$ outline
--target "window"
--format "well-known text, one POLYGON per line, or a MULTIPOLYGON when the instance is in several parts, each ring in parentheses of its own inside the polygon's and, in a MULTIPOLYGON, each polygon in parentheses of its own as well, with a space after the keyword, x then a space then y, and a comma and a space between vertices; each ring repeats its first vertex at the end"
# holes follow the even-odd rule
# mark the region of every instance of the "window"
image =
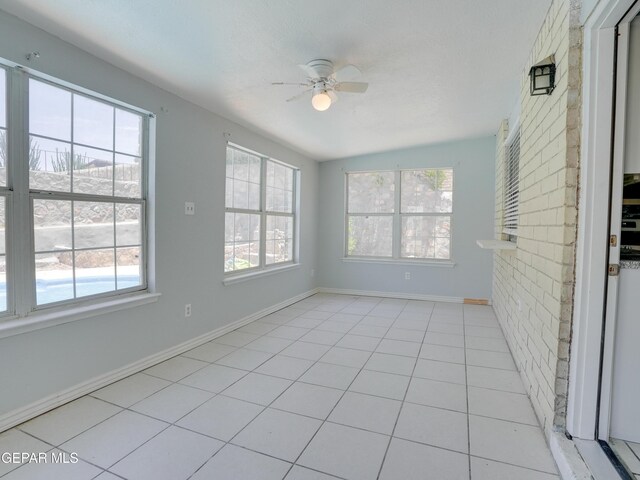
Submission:
POLYGON ((447 260, 451 258, 451 228, 453 192, 453 169, 421 169, 417 170, 362 172, 347 173, 346 253, 348 257, 375 257, 386 258, 447 260))
POLYGON ((224 271, 230 273, 252 269, 256 270, 294 262, 296 185, 298 173, 296 169, 271 159, 235 146, 228 145, 226 155, 225 222, 224 271))
POLYGON ((520 130, 518 126, 505 144, 505 163, 503 211, 503 233, 509 236, 509 240, 514 240, 518 230, 518 214, 519 192, 519 170, 520 148, 520 130))
POLYGON ((0 94, 3 102, 0 106, 0 266, 0 306, 5 312, 23 315, 40 308, 67 304, 89 299, 146 289, 145 249, 146 243, 145 214, 146 143, 148 115, 73 88, 27 74, 22 70, 0 68, 0 94), (11 250, 5 251, 4 232, 5 206, 14 213, 6 231, 13 240, 11 250), (7 123, 7 98, 18 109, 7 123), (12 276, 6 277, 5 258, 9 263, 12 276), (6 90, 11 76, 11 91, 6 90))

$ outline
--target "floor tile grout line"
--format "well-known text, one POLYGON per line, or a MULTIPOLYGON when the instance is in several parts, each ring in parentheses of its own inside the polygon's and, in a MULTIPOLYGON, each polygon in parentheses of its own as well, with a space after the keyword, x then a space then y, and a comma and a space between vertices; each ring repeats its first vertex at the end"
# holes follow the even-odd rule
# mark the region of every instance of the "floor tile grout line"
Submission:
MULTIPOLYGON (((345 389, 340 397, 334 405, 326 417, 322 422, 319 427, 309 440, 305 446, 295 460, 290 470, 295 466, 311 443, 318 433, 327 422, 333 412, 349 390, 364 368, 360 368, 357 374, 353 378, 349 384, 345 389)), ((375 351, 375 348, 370 354, 367 360, 368 361, 371 357, 375 351)), ((382 339, 379 339, 377 346, 381 343, 382 339)), ((320 471, 323 473, 326 473, 332 475, 327 472, 320 471)), ((299 466, 304 467, 304 464, 299 466)))
MULTIPOLYGON (((226 446, 230 444, 237 447, 246 448, 232 443, 233 439, 239 435, 260 415, 264 412, 286 392, 289 388, 297 382, 293 381, 292 383, 269 403, 269 405, 265 406, 261 412, 260 412, 243 427, 234 435, 219 449, 192 474, 189 478, 190 478, 216 455, 220 451, 226 446)), ((300 457, 304 451, 311 441, 313 439, 324 423, 324 420, 322 422, 314 434, 309 441, 301 451, 296 460, 300 457)), ((292 464, 285 474, 285 478, 286 477, 295 464, 295 460, 294 462, 288 462, 292 464)), ((316 360, 306 371, 305 369, 305 373, 319 362, 316 360)), ((264 452, 255 452, 260 453, 264 455, 264 452)), ((299 378, 305 374, 303 373, 299 378)), ((292 412, 286 412, 292 414, 292 412)), ((342 336, 346 335, 346 333, 342 336)), ((225 392, 224 391, 219 393, 225 392)))
POLYGON ((516 467, 520 469, 527 470, 534 472, 542 473, 548 475, 554 476, 560 479, 560 477, 557 471, 553 473, 548 471, 523 466, 518 464, 507 462, 506 461, 488 457, 482 457, 484 456, 469 454, 470 457, 502 464, 511 466, 516 467))
MULTIPOLYGON (((180 428, 184 430, 188 430, 176 424, 178 422, 183 418, 188 415, 208 401, 220 394, 222 392, 214 392, 208 391, 204 389, 197 389, 211 394, 213 394, 210 398, 206 400, 194 408, 174 422, 166 422, 165 420, 161 420, 146 414, 132 410, 129 408, 140 402, 137 402, 133 404, 128 407, 120 407, 120 408, 128 410, 138 414, 146 416, 155 420, 159 420, 164 422, 168 424, 165 428, 152 437, 147 440, 118 460, 107 469, 111 469, 115 465, 131 455, 154 438, 155 438, 163 432, 171 427, 180 428)), ((240 369, 236 369, 247 373, 239 378, 234 382, 226 387, 223 391, 232 386, 252 372, 248 372, 240 369)), ((214 455, 224 447, 224 445, 217 450, 205 463, 209 461, 214 455)), ((143 399, 143 400, 160 391, 168 387, 169 385, 148 396, 143 399)), ((178 383, 180 382, 173 382, 170 384, 177 384, 185 386, 190 386, 178 383)), ((198 469, 202 467, 205 464, 202 464, 198 469)), ((236 347, 236 351, 241 347, 236 347)), ((198 432, 192 432, 194 433, 202 434, 198 432)), ((210 363, 211 366, 215 363, 210 363)), ((190 477, 191 476, 196 473, 194 472, 190 477)), ((226 367, 229 368, 234 368, 232 367, 226 367)), ((193 388, 198 388, 196 387, 190 387, 193 388)), ((258 415, 263 412, 261 411, 258 415)), ((208 438, 213 438, 212 436, 208 438)), ((234 352, 229 352, 232 353, 234 352)))
MULTIPOLYGON (((467 425, 467 440, 468 458, 467 456, 468 464, 468 472, 469 480, 471 480, 471 436, 470 421, 469 396, 468 373, 468 362, 466 344, 466 335, 463 335, 464 348, 465 368, 465 380, 466 378, 465 387, 465 397, 467 409, 466 417, 467 425)), ((465 315, 464 306, 462 310, 463 322, 463 333, 466 333, 465 315)))
MULTIPOLYGON (((300 458, 306 449, 313 440, 324 424, 325 424, 326 420, 331 414, 340 401, 344 396, 347 390, 343 390, 342 394, 334 406, 329 413, 328 413, 326 418, 322 420, 320 420, 320 425, 311 437, 307 443, 304 447, 300 452, 296 458, 291 464, 291 466, 285 475, 285 478, 293 468, 297 463, 296 463, 300 458)), ((267 408, 274 403, 290 388, 299 380, 295 380, 292 384, 272 401, 265 409, 267 408)), ((256 416, 255 418, 248 423, 237 433, 230 439, 228 443, 231 443, 235 437, 236 437, 258 417, 256 416)), ((307 372, 317 364, 320 363, 320 359, 318 359, 313 362, 305 372, 306 373, 307 372)), ((359 373, 354 376, 354 377, 349 385, 350 386, 355 380, 359 373)), ((351 329, 349 330, 343 334, 341 338, 344 338, 351 329)), ((301 377, 305 374, 304 373, 297 378, 303 378, 301 377)), ((293 414, 293 412, 286 412, 289 413, 293 414)))
MULTIPOLYGON (((624 441, 628 448, 631 452, 633 456, 635 456, 638 461, 639 463, 640 461, 640 454, 635 451, 629 444, 630 443, 634 443, 636 442, 632 442, 624 441)), ((632 472, 635 474, 640 474, 640 472, 632 472)))
MULTIPOLYGON (((376 479, 379 479, 385 464, 386 460, 397 426, 401 413, 402 413, 411 384, 414 377, 415 370, 418 363, 420 353, 422 349, 422 345, 415 359, 410 379, 405 390, 405 392, 392 429, 378 472, 376 479)), ((429 314, 429 318, 427 321, 427 328, 423 335, 423 343, 426 336, 430 322, 434 307, 433 306, 429 314)))
MULTIPOLYGON (((364 368, 364 365, 353 378, 347 387, 343 390, 341 395, 320 425, 319 427, 309 440, 296 459, 293 464, 290 470, 296 465, 300 458, 323 426, 328 420, 331 415, 337 406, 344 397, 353 383, 360 374, 364 368)), ((375 351, 375 349, 368 354, 367 363, 375 351)), ((360 321, 349 330, 350 332, 355 326, 360 324, 360 321)), ((318 359, 315 364, 320 363, 320 359, 318 359)), ((378 345, 382 342, 380 338, 377 345, 378 345)), ((376 304, 376 305, 380 303, 380 299, 376 304)), ((300 467, 307 468, 302 466, 300 467)))
MULTIPOLYGON (((187 357, 182 357, 191 360, 195 360, 200 361, 207 364, 203 366, 176 380, 172 380, 162 377, 161 377, 156 374, 149 373, 144 370, 149 370, 147 369, 143 370, 138 373, 144 373, 155 378, 158 378, 162 380, 169 381, 173 383, 177 383, 181 380, 203 369, 211 364, 208 362, 187 357)), ((148 368, 152 368, 156 366, 166 362, 174 358, 180 357, 183 355, 178 355, 148 368)))

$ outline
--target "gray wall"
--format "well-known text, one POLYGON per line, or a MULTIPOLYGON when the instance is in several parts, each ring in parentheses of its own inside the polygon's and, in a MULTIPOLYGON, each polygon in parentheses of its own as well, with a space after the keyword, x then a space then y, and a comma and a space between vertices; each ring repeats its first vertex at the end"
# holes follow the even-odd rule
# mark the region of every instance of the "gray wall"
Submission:
POLYGON ((492 252, 480 249, 476 244, 476 239, 493 239, 494 181, 495 136, 483 138, 400 150, 320 163, 320 173, 319 266, 319 286, 326 287, 373 291, 489 299, 491 295, 492 263, 492 252), (454 167, 454 189, 452 231, 452 259, 456 264, 454 268, 425 265, 346 262, 342 260, 344 247, 344 195, 345 171, 392 169, 397 168, 454 167), (404 280, 405 272, 411 272, 411 280, 404 280))
POLYGON ((27 52, 40 51, 41 57, 29 65, 40 71, 120 100, 157 113, 156 204, 156 286, 162 296, 157 303, 6 338, 0 340, 0 415, 39 399, 150 355, 308 290, 316 286, 309 270, 316 268, 316 223, 318 199, 318 168, 317 163, 106 63, 12 16, 0 12, 0 56, 24 65, 27 52), (299 167, 301 171, 301 268, 268 277, 228 286, 222 286, 223 273, 225 140, 222 132, 231 132, 233 142, 299 167), (183 214, 185 201, 196 201, 196 217, 188 217, 183 214), (184 303, 192 303, 193 315, 188 319, 183 318, 184 303), (166 107, 169 113, 159 113, 161 107, 166 107))

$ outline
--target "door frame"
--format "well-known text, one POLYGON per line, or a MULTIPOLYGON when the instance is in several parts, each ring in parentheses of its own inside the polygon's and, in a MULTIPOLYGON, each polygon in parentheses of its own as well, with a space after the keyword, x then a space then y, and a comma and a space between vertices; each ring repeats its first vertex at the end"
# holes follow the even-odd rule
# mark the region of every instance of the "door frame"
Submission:
POLYGON ((616 27, 624 20, 628 20, 630 9, 639 7, 635 0, 601 0, 590 13, 585 11, 583 44, 582 129, 581 136, 580 187, 576 260, 576 275, 572 329, 566 424, 567 432, 575 437, 595 441, 598 436, 601 379, 603 374, 603 367, 609 369, 612 362, 604 362, 602 352, 604 339, 607 281, 606 271, 609 260, 609 241, 613 142, 615 76, 616 62, 613 54, 616 44, 616 27))

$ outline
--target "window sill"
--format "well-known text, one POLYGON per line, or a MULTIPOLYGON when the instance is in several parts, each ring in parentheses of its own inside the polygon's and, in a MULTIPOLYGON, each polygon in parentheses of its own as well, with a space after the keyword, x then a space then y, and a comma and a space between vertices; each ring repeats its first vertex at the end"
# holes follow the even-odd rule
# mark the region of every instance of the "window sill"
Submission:
POLYGON ((32 313, 24 317, 13 316, 0 321, 0 338, 8 337, 72 322, 143 305, 157 302, 161 294, 155 293, 143 292, 81 305, 74 306, 53 311, 40 311, 32 313))
POLYGON ((222 283, 226 286, 247 281, 254 279, 268 276, 280 273, 282 272, 296 269, 300 267, 299 262, 294 264, 288 264, 283 266, 270 268, 258 271, 251 272, 243 274, 239 274, 231 275, 225 278, 222 283))
POLYGON ((347 263, 374 263, 396 265, 409 265, 433 267, 452 268, 457 264, 451 260, 428 260, 396 259, 376 258, 354 257, 344 257, 340 260, 347 263))
POLYGON ((500 240, 488 239, 490 240, 477 240, 476 242, 479 247, 483 249, 496 250, 516 250, 517 246, 515 242, 500 240))

